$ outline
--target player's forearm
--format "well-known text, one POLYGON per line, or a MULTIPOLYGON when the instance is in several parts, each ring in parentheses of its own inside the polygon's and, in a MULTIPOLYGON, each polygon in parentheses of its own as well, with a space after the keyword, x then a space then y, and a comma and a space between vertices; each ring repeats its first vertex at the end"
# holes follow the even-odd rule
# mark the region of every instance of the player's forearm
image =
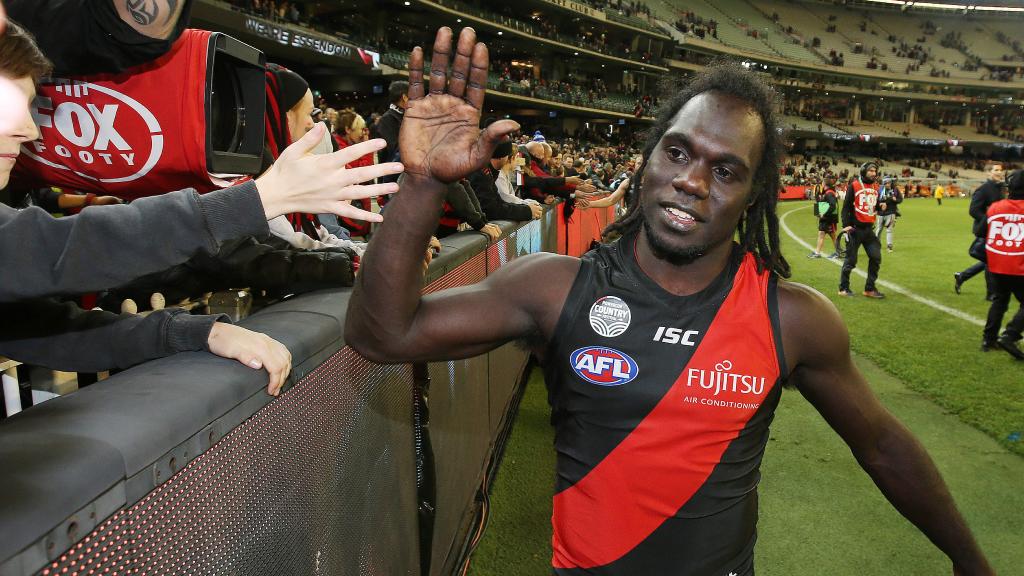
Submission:
POLYGON ((385 219, 368 246, 350 303, 346 321, 345 341, 362 354, 372 359, 386 359, 390 349, 401 346, 401 341, 409 332, 419 306, 422 286, 423 254, 438 223, 441 205, 445 195, 445 186, 436 180, 406 174, 400 181, 400 190, 388 204, 385 219))
POLYGON ((872 451, 855 455, 885 496, 899 512, 914 524, 940 549, 949 557, 962 574, 990 574, 991 570, 981 550, 956 506, 950 493, 933 462, 921 444, 902 425, 894 424, 885 436, 878 439, 872 451))

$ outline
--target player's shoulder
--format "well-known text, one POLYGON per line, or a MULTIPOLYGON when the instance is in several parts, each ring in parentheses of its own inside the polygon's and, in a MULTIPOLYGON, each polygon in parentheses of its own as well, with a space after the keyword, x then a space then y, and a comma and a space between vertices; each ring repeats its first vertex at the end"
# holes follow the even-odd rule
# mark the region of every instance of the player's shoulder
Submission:
POLYGON ((820 362, 831 359, 849 348, 849 339, 847 329, 835 305, 818 290, 799 283, 780 280, 778 286, 779 321, 783 346, 788 364, 791 368, 801 364, 820 362))
POLYGON ((808 329, 825 328, 835 323, 842 324, 838 311, 833 303, 818 290, 804 284, 780 279, 778 282, 777 297, 779 309, 780 322, 784 331, 791 330, 803 331, 808 329))
POLYGON ((488 277, 496 282, 528 286, 532 286, 534 290, 571 284, 581 266, 581 258, 545 252, 539 252, 521 256, 502 266, 493 274, 488 277))

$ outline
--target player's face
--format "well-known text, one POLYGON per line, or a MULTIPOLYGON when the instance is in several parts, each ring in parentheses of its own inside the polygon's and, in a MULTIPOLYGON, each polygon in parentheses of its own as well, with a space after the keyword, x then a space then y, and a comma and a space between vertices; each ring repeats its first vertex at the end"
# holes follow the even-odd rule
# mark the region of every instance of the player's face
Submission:
POLYGON ((993 182, 1000 183, 1004 182, 1005 178, 1005 173, 1002 165, 994 165, 990 170, 989 177, 993 182))
POLYGON ((684 263, 706 253, 711 249, 731 242, 740 219, 751 198, 752 181, 764 146, 763 122, 749 105, 735 97, 716 92, 705 92, 693 98, 683 106, 653 151, 642 184, 641 207, 646 237, 657 257, 684 263))
POLYGON ((0 126, 0 189, 7 186, 11 172, 20 153, 21 145, 39 138, 39 132, 31 115, 29 106, 35 95, 35 87, 31 78, 11 79, 0 75, 0 126))

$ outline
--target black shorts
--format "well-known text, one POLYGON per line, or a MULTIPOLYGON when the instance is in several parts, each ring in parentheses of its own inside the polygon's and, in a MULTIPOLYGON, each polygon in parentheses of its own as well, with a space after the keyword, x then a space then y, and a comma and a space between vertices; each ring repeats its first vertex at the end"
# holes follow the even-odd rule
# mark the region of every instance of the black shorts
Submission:
POLYGON ((818 230, 821 232, 830 233, 834 233, 836 230, 837 223, 835 222, 824 220, 819 220, 818 225, 818 230))

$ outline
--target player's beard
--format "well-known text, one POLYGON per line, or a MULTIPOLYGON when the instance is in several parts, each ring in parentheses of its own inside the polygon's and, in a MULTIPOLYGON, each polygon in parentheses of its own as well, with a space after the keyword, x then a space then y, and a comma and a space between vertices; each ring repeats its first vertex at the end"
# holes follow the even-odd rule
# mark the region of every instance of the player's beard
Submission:
POLYGON ((691 263, 705 255, 709 248, 709 245, 701 245, 678 249, 670 246, 651 230, 651 227, 647 224, 646 217, 642 208, 640 211, 641 227, 654 256, 659 259, 670 263, 674 265, 686 265, 691 263))

